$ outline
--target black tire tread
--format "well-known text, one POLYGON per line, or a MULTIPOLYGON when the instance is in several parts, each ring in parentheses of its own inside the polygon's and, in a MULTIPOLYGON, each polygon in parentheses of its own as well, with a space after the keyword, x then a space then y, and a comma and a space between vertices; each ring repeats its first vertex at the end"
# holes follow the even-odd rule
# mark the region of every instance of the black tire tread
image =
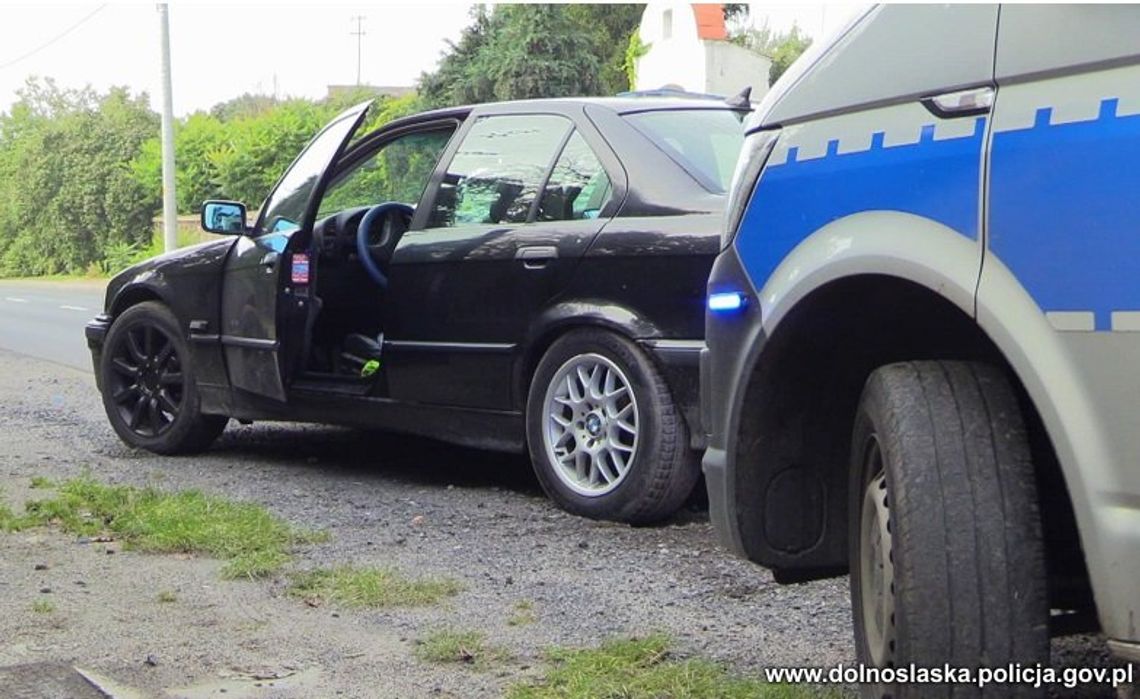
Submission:
MULTIPOLYGON (((1048 662, 1048 609, 1043 539, 1037 502, 1035 474, 1018 402, 1005 376, 997 367, 972 362, 924 361, 895 364, 877 369, 867 381, 861 405, 874 423, 878 419, 888 475, 895 569, 898 652, 900 662, 924 666, 1001 667, 1011 663, 1048 662)), ((916 690, 920 695, 982 696, 977 687, 901 688, 903 697, 916 690)), ((989 687, 985 695, 1035 696, 1031 687, 989 687)))

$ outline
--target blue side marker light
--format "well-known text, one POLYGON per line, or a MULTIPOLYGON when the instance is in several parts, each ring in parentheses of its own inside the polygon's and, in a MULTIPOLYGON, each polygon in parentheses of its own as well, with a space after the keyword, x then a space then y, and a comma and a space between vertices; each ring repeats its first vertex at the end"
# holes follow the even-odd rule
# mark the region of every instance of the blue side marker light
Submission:
POLYGON ((745 304, 745 295, 739 292, 717 292, 709 295, 707 303, 708 309, 713 312, 725 313, 739 310, 743 308, 745 304))

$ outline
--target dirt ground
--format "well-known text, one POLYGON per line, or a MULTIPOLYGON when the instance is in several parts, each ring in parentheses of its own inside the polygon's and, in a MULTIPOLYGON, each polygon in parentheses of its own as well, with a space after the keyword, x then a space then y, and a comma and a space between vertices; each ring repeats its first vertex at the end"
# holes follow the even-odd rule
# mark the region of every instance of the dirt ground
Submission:
MULTIPOLYGON (((328 531, 330 540, 297 549, 291 569, 346 564, 392 566, 408 574, 455 578, 463 584, 463 592, 438 607, 362 611, 310 605, 284 594, 284 577, 258 582, 221 580, 218 561, 182 555, 147 555, 123 549, 119 542, 85 542, 48 528, 0 535, 0 691, 5 667, 41 663, 79 667, 120 697, 493 697, 541 672, 545 648, 594 645, 608 638, 664 631, 676 639, 678 653, 717 660, 741 675, 774 665, 826 665, 853 660, 846 579, 780 587, 768 573, 718 550, 705 513, 691 509, 662 527, 636 528, 575 518, 556 509, 542 496, 524 458, 462 449, 418 439, 325 427, 264 424, 230 427, 212 451, 195 458, 165 458, 126 449, 107 427, 90 374, 0 350, 0 484, 11 506, 42 494, 28 489, 33 476, 62 479, 88 472, 101 482, 197 489, 231 498, 257 501, 297 526, 328 531), (414 658, 415 641, 438 629, 479 630, 514 657, 485 669, 429 664, 414 658), (534 623, 509 623, 518 603, 533 604, 534 623), (174 592, 174 601, 159 601, 161 592, 174 592)), ((1055 645, 1055 661, 1063 665, 1109 664, 1101 640, 1080 636, 1055 645)))

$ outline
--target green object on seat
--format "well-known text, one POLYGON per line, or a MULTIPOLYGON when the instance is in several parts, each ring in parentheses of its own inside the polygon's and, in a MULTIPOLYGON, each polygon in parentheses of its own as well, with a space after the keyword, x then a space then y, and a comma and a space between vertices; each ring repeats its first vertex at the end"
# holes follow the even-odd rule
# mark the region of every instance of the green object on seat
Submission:
POLYGON ((366 378, 372 376, 380 369, 380 360, 372 359, 365 362, 360 373, 361 377, 366 378))

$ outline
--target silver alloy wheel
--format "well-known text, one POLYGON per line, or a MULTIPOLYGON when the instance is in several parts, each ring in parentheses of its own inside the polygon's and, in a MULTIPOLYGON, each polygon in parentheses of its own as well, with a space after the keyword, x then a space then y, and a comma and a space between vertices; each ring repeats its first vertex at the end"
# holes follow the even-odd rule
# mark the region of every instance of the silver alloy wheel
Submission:
POLYGON ((875 474, 866 487, 863 500, 860 533, 860 584, 862 612, 866 638, 871 663, 877 667, 892 667, 895 653, 895 630, 894 579, 889 497, 881 452, 877 439, 872 437, 867 447, 865 461, 866 472, 875 474))
POLYGON ((543 414, 543 436, 547 457, 559 479, 575 493, 589 497, 606 495, 618 487, 632 468, 637 453, 639 430, 638 406, 628 378, 614 362, 599 354, 590 353, 572 357, 556 371, 546 390, 543 414))

